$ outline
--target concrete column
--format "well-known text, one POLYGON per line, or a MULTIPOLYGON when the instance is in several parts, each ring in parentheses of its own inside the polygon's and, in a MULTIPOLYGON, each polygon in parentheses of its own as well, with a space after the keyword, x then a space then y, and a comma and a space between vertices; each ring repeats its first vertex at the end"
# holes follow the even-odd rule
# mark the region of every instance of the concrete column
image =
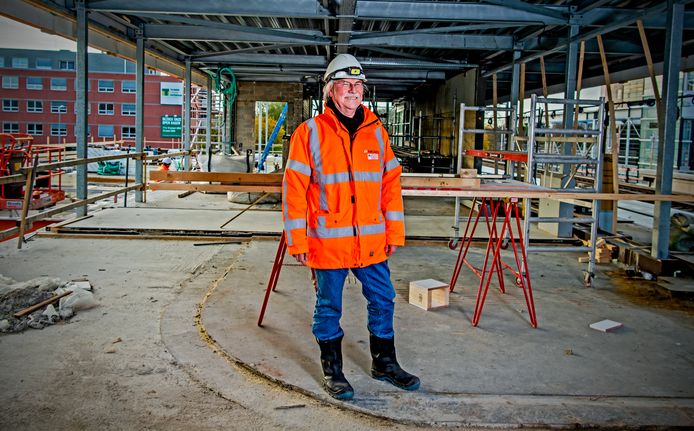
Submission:
MULTIPOLYGON (((87 51, 88 43, 88 18, 84 0, 78 0, 75 2, 76 10, 76 40, 77 44, 76 63, 76 122, 75 126, 77 158, 88 158, 88 153, 87 147, 88 115, 88 55, 87 51)), ((86 199, 88 195, 87 182, 87 164, 77 165, 76 174, 76 197, 81 200, 86 199)), ((87 203, 83 206, 78 207, 74 210, 77 216, 83 216, 87 214, 87 203)))
MULTIPOLYGON (((676 137, 677 103, 683 32, 683 23, 684 5, 674 0, 668 0, 668 6, 666 26, 666 34, 663 77, 663 103, 664 115, 659 117, 664 120, 660 122, 659 129, 658 161, 656 171, 655 190, 656 194, 672 194, 672 185, 675 141, 676 137)), ((660 201, 655 203, 654 211, 651 256, 660 259, 668 258, 669 252, 670 216, 671 201, 660 201)))
MULTIPOLYGON (((190 138, 192 129, 191 126, 191 85, 192 81, 191 62, 190 58, 187 58, 185 62, 184 91, 184 128, 183 132, 184 146, 184 151, 189 151, 191 146, 190 138)), ((191 165, 190 156, 186 155, 184 161, 184 170, 189 172, 191 165)))
MULTIPOLYGON (((136 36, 136 99, 136 117, 135 121, 136 135, 136 152, 144 152, 144 98, 145 60, 144 39, 142 29, 138 29, 136 36)), ((136 183, 144 183, 143 172, 143 160, 137 160, 136 165, 135 177, 136 183)), ((136 202, 143 202, 143 192, 140 190, 136 190, 135 197, 136 202)))
POLYGON ((206 126, 206 141, 207 163, 207 168, 208 172, 211 171, 211 162, 212 152, 211 133, 212 111, 212 91, 213 87, 212 82, 212 78, 208 75, 207 82, 207 89, 206 118, 207 119, 206 126))

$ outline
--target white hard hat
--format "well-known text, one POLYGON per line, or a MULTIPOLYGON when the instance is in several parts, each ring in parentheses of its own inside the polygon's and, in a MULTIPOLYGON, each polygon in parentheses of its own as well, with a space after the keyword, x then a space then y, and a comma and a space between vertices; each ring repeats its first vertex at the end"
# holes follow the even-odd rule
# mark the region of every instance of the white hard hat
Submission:
POLYGON ((327 82, 334 79, 358 79, 366 82, 367 81, 362 68, 358 60, 353 56, 349 54, 338 54, 329 64, 324 75, 324 81, 327 82))
POLYGON ((172 163, 172 162, 171 158, 167 157, 163 159, 162 158, 162 163, 168 165, 172 163))

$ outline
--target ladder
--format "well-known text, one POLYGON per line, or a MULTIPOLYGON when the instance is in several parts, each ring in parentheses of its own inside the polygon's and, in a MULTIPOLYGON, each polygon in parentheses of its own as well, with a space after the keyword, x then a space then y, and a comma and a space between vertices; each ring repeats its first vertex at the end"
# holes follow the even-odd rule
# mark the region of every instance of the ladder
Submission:
MULTIPOLYGON (((604 99, 592 100, 545 98, 532 95, 527 145, 528 163, 526 182, 536 185, 543 185, 537 175, 538 170, 542 169, 545 177, 550 176, 559 168, 560 180, 559 188, 549 183, 549 188, 578 194, 583 193, 600 193, 602 189, 604 140, 604 99), (573 106, 573 109, 596 110, 597 119, 591 129, 563 129, 546 127, 539 127, 540 115, 538 109, 539 103, 573 106), (580 165, 592 169, 593 187, 578 188, 574 178, 580 165)), ((524 199, 524 238, 526 252, 590 252, 587 272, 584 272, 584 286, 591 287, 594 276, 596 257, 596 245, 600 205, 600 201, 592 198, 591 215, 582 217, 547 217, 533 216, 531 209, 531 199, 524 199), (529 241, 530 226, 534 223, 551 223, 590 224, 590 239, 589 246, 530 246, 529 241)))

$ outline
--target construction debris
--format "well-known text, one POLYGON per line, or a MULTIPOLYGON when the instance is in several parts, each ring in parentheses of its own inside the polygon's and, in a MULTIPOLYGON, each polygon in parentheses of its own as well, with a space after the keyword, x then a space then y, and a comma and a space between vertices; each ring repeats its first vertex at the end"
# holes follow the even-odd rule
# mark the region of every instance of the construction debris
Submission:
POLYGON ((590 328, 603 332, 609 332, 622 327, 622 323, 621 323, 607 319, 591 324, 590 323, 590 328))
MULTIPOLYGON (((598 264, 607 263, 611 263, 613 258, 614 253, 618 250, 618 247, 607 243, 604 238, 600 238, 596 240, 596 244, 595 261, 598 264)), ((588 256, 583 256, 578 258, 578 263, 585 263, 589 261, 591 256, 591 252, 588 252, 588 256)))
POLYGON ((17 282, 10 278, 0 275, 0 332, 7 333, 21 332, 27 328, 42 329, 47 326, 55 324, 62 320, 68 320, 74 315, 75 311, 90 308, 98 305, 93 296, 90 283, 86 281, 64 282, 57 278, 42 277, 22 282, 17 282), (59 300, 59 306, 52 305, 59 300))

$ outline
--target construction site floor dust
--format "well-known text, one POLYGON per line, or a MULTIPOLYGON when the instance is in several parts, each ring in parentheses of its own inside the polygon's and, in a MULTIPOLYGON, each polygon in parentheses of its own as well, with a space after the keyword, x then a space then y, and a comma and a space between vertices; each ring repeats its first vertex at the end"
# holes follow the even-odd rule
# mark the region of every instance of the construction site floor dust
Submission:
MULTIPOLYGON (((5 388, 0 395, 0 429, 318 429, 408 429, 426 426, 514 428, 521 426, 548 427, 685 427, 694 425, 694 322, 691 304, 658 296, 647 300, 620 284, 615 265, 600 265, 593 289, 582 287, 583 266, 572 253, 536 253, 529 256, 539 327, 530 327, 522 293, 509 279, 505 295, 492 284, 478 328, 470 325, 478 280, 465 268, 448 307, 428 312, 408 304, 408 282, 429 278, 448 281, 456 254, 444 245, 413 245, 402 248, 389 260, 396 292, 396 344, 401 365, 422 378, 422 389, 409 393, 369 377, 370 361, 364 302, 358 283, 349 279, 344 293, 345 373, 357 392, 353 401, 341 402, 329 398, 320 387, 319 351, 310 331, 314 295, 307 270, 286 259, 276 292, 271 295, 263 328, 255 325, 277 245, 276 240, 251 240, 236 244, 201 245, 195 241, 179 240, 69 238, 36 236, 19 251, 14 240, 0 244, 0 273, 20 281, 41 276, 90 280, 100 306, 77 314, 69 323, 0 337, 0 374, 5 388), (589 324, 605 319, 619 321, 624 327, 609 333, 594 331, 589 324)), ((147 211, 162 222, 149 228, 169 228, 184 207, 172 210, 154 202, 137 208, 104 210, 93 214, 91 225, 99 224, 100 217, 116 217, 123 226, 135 226, 147 211)), ((201 206, 198 196, 189 205, 221 213, 217 220, 188 218, 197 227, 233 217, 232 208, 221 201, 201 206)), ((474 248, 470 260, 480 263, 484 249, 474 248)), ((279 213, 247 211, 258 220, 279 213)))

